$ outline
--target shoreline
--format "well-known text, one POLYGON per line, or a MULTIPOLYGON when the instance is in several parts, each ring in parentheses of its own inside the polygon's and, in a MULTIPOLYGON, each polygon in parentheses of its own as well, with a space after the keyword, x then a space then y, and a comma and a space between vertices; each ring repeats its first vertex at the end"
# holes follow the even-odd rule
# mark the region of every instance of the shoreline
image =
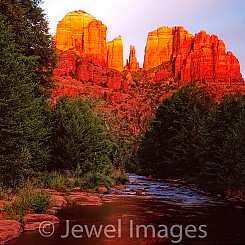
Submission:
MULTIPOLYGON (((58 210, 68 205, 73 205, 88 206, 92 205, 98 206, 103 204, 108 199, 104 198, 104 194, 108 194, 108 190, 103 187, 98 187, 98 192, 102 193, 94 193, 83 191, 80 188, 76 187, 75 188, 69 189, 62 188, 62 190, 58 191, 54 189, 35 189, 35 191, 43 191, 50 195, 49 204, 50 202, 50 208, 46 210, 46 212, 42 214, 36 214, 32 212, 29 212, 22 217, 22 220, 16 221, 17 216, 9 219, 7 214, 3 212, 3 208, 5 204, 10 204, 10 201, 5 201, 0 199, 0 245, 2 245, 11 240, 19 237, 23 233, 21 232, 32 231, 42 228, 40 226, 42 222, 47 221, 52 225, 59 223, 59 219, 56 217, 58 210)), ((148 175, 144 180, 169 183, 171 185, 166 189, 169 190, 174 188, 178 188, 182 186, 188 186, 191 190, 196 191, 200 194, 207 196, 215 196, 210 193, 202 191, 196 184, 191 184, 184 181, 172 179, 155 179, 148 175)), ((225 197, 217 194, 216 198, 227 201, 227 204, 234 206, 234 208, 239 209, 244 208, 244 200, 239 199, 235 197, 225 197)), ((141 186, 139 182, 133 182, 128 184, 132 187, 130 190, 131 191, 130 195, 139 196, 148 196, 147 193, 144 193, 144 185, 141 186)), ((127 195, 127 192, 124 192, 124 189, 126 189, 126 185, 115 185, 109 194, 116 196, 127 195)))
POLYGON ((93 193, 82 191, 78 188, 74 188, 71 190, 61 191, 57 191, 53 189, 36 189, 41 190, 50 195, 50 200, 49 200, 51 207, 44 213, 39 214, 31 212, 26 213, 19 221, 18 219, 18 215, 14 216, 9 216, 4 210, 5 205, 10 204, 12 201, 7 201, 0 199, 0 245, 3 245, 10 240, 18 238, 23 232, 32 231, 39 229, 44 221, 48 221, 50 225, 54 225, 60 222, 56 215, 58 211, 63 207, 69 205, 78 205, 85 206, 94 205, 98 206, 103 204, 102 198, 105 193, 93 193))

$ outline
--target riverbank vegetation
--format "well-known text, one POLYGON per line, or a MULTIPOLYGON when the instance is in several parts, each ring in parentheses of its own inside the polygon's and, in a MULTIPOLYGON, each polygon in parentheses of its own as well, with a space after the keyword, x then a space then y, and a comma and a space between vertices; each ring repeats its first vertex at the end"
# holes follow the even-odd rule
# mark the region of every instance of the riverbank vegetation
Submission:
POLYGON ((157 177, 172 178, 181 178, 188 179, 199 184, 210 191, 235 193, 238 191, 243 192, 245 187, 245 96, 240 94, 230 95, 226 95, 218 102, 214 100, 200 83, 191 83, 181 88, 173 95, 163 100, 156 113, 156 117, 151 124, 143 139, 137 155, 142 173, 152 174, 157 177))

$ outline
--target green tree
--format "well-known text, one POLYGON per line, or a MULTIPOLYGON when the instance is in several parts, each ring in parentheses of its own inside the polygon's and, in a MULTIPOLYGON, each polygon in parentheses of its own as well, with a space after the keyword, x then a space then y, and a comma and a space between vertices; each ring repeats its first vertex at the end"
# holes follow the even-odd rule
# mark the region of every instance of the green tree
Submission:
POLYGON ((44 105, 44 99, 42 96, 36 97, 36 92, 39 88, 38 82, 36 84, 35 62, 34 58, 27 57, 19 52, 18 48, 15 44, 15 40, 11 29, 5 21, 3 16, 0 14, 0 67, 0 145, 1 153, 0 158, 0 180, 6 185, 16 186, 23 178, 30 175, 36 171, 43 170, 49 158, 49 151, 47 145, 49 134, 48 128, 45 124, 46 119, 43 114, 45 110, 44 105))
POLYGON ((234 190, 245 188, 245 147, 244 143, 245 137, 245 96, 237 94, 238 95, 227 95, 221 99, 220 103, 212 110, 211 115, 205 126, 206 128, 205 132, 206 132, 203 142, 202 148, 205 150, 201 156, 202 166, 200 177, 200 183, 216 191, 224 191, 230 188, 234 190))
POLYGON ((110 172, 113 168, 112 161, 112 144, 107 138, 107 136, 101 122, 89 107, 87 103, 80 98, 72 99, 62 96, 57 102, 57 103, 53 109, 51 118, 53 125, 52 148, 52 160, 50 164, 50 169, 75 169, 79 164, 83 174, 90 171, 106 173, 110 172))
MULTIPOLYGON (((45 88, 50 88, 54 82, 52 77, 52 73, 56 63, 55 50, 52 40, 52 38, 48 31, 48 23, 41 7, 42 0, 0 0, 0 12, 5 18, 7 25, 11 26, 13 33, 13 39, 17 47, 24 56, 29 57, 35 57, 36 71, 37 76, 35 80, 45 88)), ((44 93, 41 89, 40 93, 44 93)), ((44 91, 48 93, 48 90, 44 91)))
POLYGON ((157 110, 155 119, 153 121, 143 140, 138 154, 140 163, 144 169, 146 165, 146 171, 151 171, 160 176, 172 176, 194 175, 198 172, 200 167, 199 160, 199 155, 201 151, 200 146, 202 134, 201 133, 203 125, 209 113, 210 108, 213 106, 213 101, 204 88, 194 82, 180 88, 180 89, 170 97, 165 99, 161 104, 157 110))

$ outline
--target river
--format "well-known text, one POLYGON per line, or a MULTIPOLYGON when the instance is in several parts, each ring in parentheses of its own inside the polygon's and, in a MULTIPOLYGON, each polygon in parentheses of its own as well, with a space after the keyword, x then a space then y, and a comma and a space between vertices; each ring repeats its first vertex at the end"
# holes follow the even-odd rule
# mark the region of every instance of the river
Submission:
POLYGON ((60 223, 54 226, 54 233, 49 237, 45 237, 40 235, 39 231, 29 232, 24 232, 19 238, 6 243, 9 245, 76 245, 80 244, 93 245, 115 244, 122 245, 135 244, 139 245, 168 244, 245 244, 245 208, 237 207, 239 204, 231 202, 205 194, 197 188, 183 185, 179 186, 172 183, 153 180, 147 180, 142 176, 133 175, 128 176, 130 177, 130 183, 134 182, 134 185, 126 185, 125 189, 120 191, 119 195, 112 194, 105 197, 105 202, 99 206, 68 206, 63 208, 59 211, 58 216, 60 223), (142 195, 136 195, 136 190, 142 189, 142 195))

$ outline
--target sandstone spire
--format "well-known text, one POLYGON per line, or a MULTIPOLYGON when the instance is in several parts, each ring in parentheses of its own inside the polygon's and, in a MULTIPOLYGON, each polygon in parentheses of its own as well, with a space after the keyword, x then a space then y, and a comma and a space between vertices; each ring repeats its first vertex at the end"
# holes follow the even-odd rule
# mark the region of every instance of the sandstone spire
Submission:
POLYGON ((128 58, 126 68, 131 71, 138 71, 139 69, 139 62, 138 62, 136 57, 135 54, 136 53, 135 46, 131 45, 130 44, 130 49, 129 60, 128 58))
POLYGON ((121 36, 116 37, 116 38, 109 42, 107 42, 107 64, 108 68, 113 68, 119 71, 122 71, 123 69, 123 43, 121 37, 121 36))

